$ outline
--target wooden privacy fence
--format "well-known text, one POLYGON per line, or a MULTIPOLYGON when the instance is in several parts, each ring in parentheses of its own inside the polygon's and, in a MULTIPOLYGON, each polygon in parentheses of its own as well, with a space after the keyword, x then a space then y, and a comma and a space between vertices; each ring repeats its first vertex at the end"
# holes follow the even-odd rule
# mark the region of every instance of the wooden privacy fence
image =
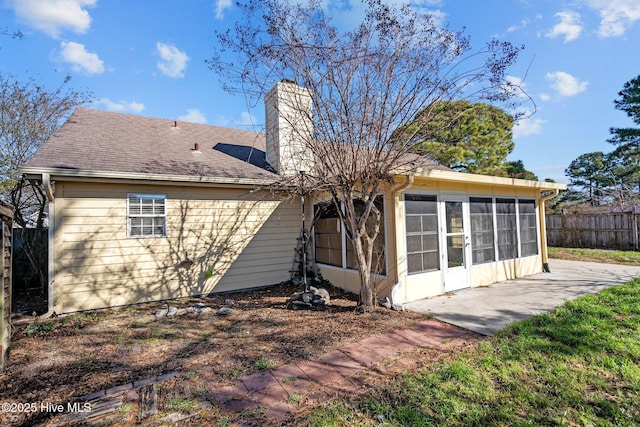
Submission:
POLYGON ((552 214, 546 215, 547 236, 547 242, 549 246, 561 247, 594 248, 629 250, 639 250, 639 231, 638 226, 640 214, 633 212, 607 212, 605 213, 571 214, 552 214))
POLYGON ((13 210, 6 206, 0 204, 0 247, 1 251, 0 262, 0 268, 2 271, 2 282, 0 285, 0 371, 4 369, 6 354, 10 343, 11 331, 10 317, 11 315, 11 291, 12 287, 11 283, 12 277, 12 228, 13 210))

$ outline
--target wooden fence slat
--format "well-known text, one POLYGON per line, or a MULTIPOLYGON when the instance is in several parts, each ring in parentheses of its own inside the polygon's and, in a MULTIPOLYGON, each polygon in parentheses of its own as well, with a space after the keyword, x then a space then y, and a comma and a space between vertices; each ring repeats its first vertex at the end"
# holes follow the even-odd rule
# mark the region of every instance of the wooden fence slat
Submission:
POLYGON ((570 214, 546 214, 547 234, 547 242, 549 246, 563 247, 596 248, 628 250, 640 250, 639 243, 640 239, 638 225, 638 214, 634 212, 610 212, 606 213, 570 214))

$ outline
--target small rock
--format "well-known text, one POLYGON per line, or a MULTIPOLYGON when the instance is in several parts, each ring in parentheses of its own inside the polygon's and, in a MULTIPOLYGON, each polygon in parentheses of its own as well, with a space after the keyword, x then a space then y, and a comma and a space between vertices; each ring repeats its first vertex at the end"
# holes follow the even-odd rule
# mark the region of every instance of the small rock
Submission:
POLYGON ((205 307, 206 307, 206 305, 202 303, 197 303, 195 304, 191 307, 189 308, 197 309, 201 309, 205 307))
POLYGON ((225 301, 225 305, 229 306, 233 306, 235 303, 235 301, 231 299, 226 299, 225 301))
POLYGON ((131 390, 126 393, 125 401, 130 402, 138 401, 139 397, 137 391, 133 390, 131 390))
POLYGON ((217 314, 220 315, 225 316, 231 314, 232 310, 231 308, 227 307, 222 307, 218 310, 217 314))
POLYGON ((202 314, 204 314, 208 313, 212 311, 212 308, 208 307, 202 307, 199 312, 202 314))
POLYGON ((330 301, 330 296, 329 292, 325 289, 324 288, 320 288, 315 290, 315 294, 321 297, 327 305, 330 301))
POLYGON ((392 304, 392 307, 391 307, 393 310, 402 312, 406 310, 405 309, 403 305, 399 304, 392 304))
POLYGON ((379 301, 380 305, 388 309, 391 309, 392 307, 392 305, 388 297, 387 297, 382 300, 379 301))
POLYGON ((190 307, 189 307, 185 310, 189 313, 198 313, 200 312, 200 308, 197 308, 194 306, 190 307))
POLYGON ((168 311, 168 309, 163 308, 156 311, 155 316, 157 318, 165 317, 167 315, 168 311))
POLYGON ((166 315, 169 317, 177 316, 176 315, 179 310, 175 307, 169 307, 169 308, 166 315))
POLYGON ((309 303, 312 301, 313 301, 315 294, 311 292, 304 292, 302 295, 302 299, 305 303, 309 303))
POLYGON ((187 313, 187 309, 183 308, 181 308, 177 310, 176 315, 177 316, 182 316, 186 314, 187 313))
POLYGON ((301 292, 296 292, 292 294, 289 299, 291 301, 297 301, 302 300, 302 297, 303 293, 301 292))

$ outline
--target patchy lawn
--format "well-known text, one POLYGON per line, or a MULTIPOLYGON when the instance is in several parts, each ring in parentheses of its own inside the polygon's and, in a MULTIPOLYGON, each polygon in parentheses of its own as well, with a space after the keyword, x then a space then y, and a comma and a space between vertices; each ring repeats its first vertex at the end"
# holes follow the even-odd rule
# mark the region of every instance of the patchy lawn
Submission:
POLYGON ((555 258, 578 261, 616 264, 631 265, 635 266, 640 265, 640 251, 605 250, 601 249, 575 248, 568 248, 548 247, 549 257, 555 258))
MULTIPOLYGON (((162 413, 152 419, 157 420, 172 412, 200 411, 199 416, 189 421, 190 425, 227 425, 235 415, 220 413, 215 406, 198 409, 198 404, 207 401, 207 396, 220 387, 234 383, 242 377, 262 370, 318 356, 335 348, 374 335, 409 326, 424 317, 418 314, 380 309, 368 314, 360 314, 355 311, 357 296, 330 287, 331 301, 326 311, 294 311, 286 309, 285 300, 300 287, 279 285, 268 289, 209 297, 184 299, 166 303, 179 309, 191 307, 199 303, 213 309, 207 313, 189 313, 178 316, 157 318, 155 314, 165 303, 155 303, 98 312, 89 312, 43 320, 16 321, 7 367, 0 375, 0 402, 12 404, 36 403, 39 410, 42 403, 67 405, 82 396, 113 387, 173 372, 179 373, 174 379, 163 382, 159 405, 162 413), (234 301, 231 315, 223 316, 216 314, 228 298, 234 301)), ((0 411, 0 425, 54 425, 60 416, 38 410, 34 413, 23 411, 0 411)), ((121 405, 113 415, 102 420, 102 425, 135 425, 137 413, 136 400, 121 405)))
POLYGON ((417 372, 408 373, 379 384, 363 397, 345 397, 334 399, 296 421, 302 425, 327 426, 357 425, 362 426, 416 426, 449 425, 457 426, 568 425, 628 426, 637 425, 640 418, 640 278, 625 284, 568 302, 551 313, 540 315, 513 324, 491 339, 478 344, 473 351, 462 352, 417 372))

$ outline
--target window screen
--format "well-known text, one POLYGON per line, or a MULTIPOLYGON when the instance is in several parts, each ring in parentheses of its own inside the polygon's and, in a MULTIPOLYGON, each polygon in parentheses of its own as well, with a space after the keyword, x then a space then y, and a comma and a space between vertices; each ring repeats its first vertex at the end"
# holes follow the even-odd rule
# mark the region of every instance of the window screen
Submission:
POLYGON ((495 261, 494 233, 493 212, 493 203, 492 198, 482 198, 470 197, 470 204, 471 236, 472 258, 474 264, 486 263, 495 261))
POLYGON ((496 198, 496 221, 498 252, 499 260, 516 259, 518 254, 517 247, 517 225, 516 206, 515 199, 506 199, 496 198))
MULTIPOLYGON (((352 243, 346 236, 340 220, 339 213, 332 202, 315 205, 314 243, 315 247, 315 260, 319 263, 352 269, 356 269, 356 259, 352 243), (346 259, 346 265, 343 264, 343 251, 346 259)), ((374 242, 372 265, 372 272, 385 275, 386 269, 384 220, 381 222, 378 235, 374 242)), ((384 213, 384 199, 381 194, 373 201, 380 211, 384 213)), ((364 203, 358 200, 354 200, 357 215, 364 211, 364 203)), ((373 218, 370 217, 366 227, 373 226, 373 218)))
POLYGON ((520 233, 521 255, 522 257, 534 255, 538 254, 537 230, 536 217, 536 209, 535 200, 519 200, 518 207, 519 211, 520 233))
POLYGON ((405 194, 405 218, 408 273, 415 273, 438 270, 439 268, 438 227, 437 200, 436 196, 426 195, 405 194))
MULTIPOLYGON (((385 274, 386 270, 385 249, 385 241, 384 218, 380 225, 379 232, 374 242, 371 271, 378 274, 385 274)), ((347 268, 354 269, 357 267, 353 245, 349 239, 346 239, 347 253, 347 268)), ((382 215, 384 212, 384 203, 383 198, 380 194, 374 201, 374 203, 382 215)), ((364 210, 365 206, 363 202, 359 200, 354 200, 354 205, 357 215, 361 215, 364 210)), ((366 224, 367 230, 373 227, 374 218, 371 214, 366 224)))
POLYGON ((127 209, 128 237, 162 237, 166 236, 166 224, 165 195, 133 194, 128 194, 127 209))
POLYGON ((326 203, 315 205, 315 223, 314 228, 315 258, 316 262, 331 265, 342 267, 342 244, 343 240, 341 222, 336 208, 332 202, 326 203))

